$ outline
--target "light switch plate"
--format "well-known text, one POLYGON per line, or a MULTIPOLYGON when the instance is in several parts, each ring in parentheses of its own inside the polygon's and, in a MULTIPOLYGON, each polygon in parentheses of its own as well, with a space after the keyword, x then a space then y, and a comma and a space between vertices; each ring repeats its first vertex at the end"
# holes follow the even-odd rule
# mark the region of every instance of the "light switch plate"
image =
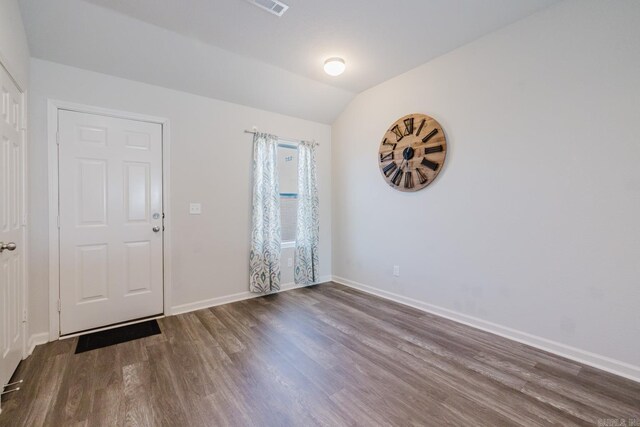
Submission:
POLYGON ((201 214, 201 204, 199 203, 190 203, 189 209, 189 213, 193 215, 197 215, 201 214))

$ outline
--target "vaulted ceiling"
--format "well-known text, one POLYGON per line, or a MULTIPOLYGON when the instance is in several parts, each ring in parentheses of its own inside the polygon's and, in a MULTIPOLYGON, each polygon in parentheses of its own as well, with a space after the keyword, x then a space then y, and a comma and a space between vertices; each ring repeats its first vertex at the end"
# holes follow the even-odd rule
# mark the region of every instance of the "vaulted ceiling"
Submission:
POLYGON ((356 94, 469 42, 548 6, 558 0, 326 0, 322 1, 284 0, 290 7, 283 17, 276 17, 243 0, 20 0, 32 56, 69 65, 322 122, 330 124, 356 94), (347 71, 339 77, 326 76, 322 70, 323 61, 330 56, 341 56, 347 61, 347 71))

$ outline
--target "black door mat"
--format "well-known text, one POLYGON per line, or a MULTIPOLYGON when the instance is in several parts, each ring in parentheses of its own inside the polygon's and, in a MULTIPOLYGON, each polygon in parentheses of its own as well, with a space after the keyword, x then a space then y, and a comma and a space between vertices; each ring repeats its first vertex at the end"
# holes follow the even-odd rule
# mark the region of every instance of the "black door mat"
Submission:
POLYGON ((75 353, 80 353, 105 347, 146 337, 154 335, 162 334, 158 323, 156 319, 143 322, 112 329, 96 332, 80 336, 78 342, 75 353))

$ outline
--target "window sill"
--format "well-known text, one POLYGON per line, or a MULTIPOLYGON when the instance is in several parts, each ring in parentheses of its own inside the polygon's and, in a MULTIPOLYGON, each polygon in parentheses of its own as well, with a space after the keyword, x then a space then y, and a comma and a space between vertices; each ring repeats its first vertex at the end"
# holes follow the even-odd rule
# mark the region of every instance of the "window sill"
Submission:
POLYGON ((281 245, 281 249, 295 248, 295 241, 290 241, 292 242, 282 242, 281 245))

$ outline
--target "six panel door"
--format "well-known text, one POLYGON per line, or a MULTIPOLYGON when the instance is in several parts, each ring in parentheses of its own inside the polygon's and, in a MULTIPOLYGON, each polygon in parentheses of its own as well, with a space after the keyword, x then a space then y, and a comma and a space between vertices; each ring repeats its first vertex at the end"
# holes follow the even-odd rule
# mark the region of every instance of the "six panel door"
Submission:
POLYGON ((159 124, 63 110, 59 110, 58 120, 59 164, 60 286, 60 329, 62 335, 105 326, 163 313, 163 290, 162 147, 162 126, 159 124))
POLYGON ((23 338, 24 333, 22 323, 23 309, 24 215, 24 181, 24 144, 22 124, 23 109, 22 94, 4 68, 0 64, 0 209, 0 244, 5 244, 8 248, 0 251, 0 387, 7 383, 22 358, 23 338))

